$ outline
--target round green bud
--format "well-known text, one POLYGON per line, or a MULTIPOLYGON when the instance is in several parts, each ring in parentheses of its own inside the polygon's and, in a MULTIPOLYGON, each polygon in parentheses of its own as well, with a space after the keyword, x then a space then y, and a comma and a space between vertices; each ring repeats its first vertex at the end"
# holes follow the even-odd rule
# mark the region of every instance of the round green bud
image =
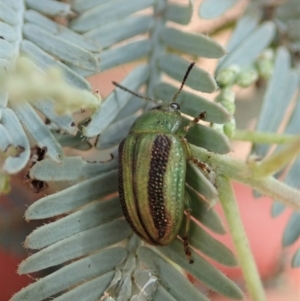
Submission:
POLYGON ((230 87, 225 87, 227 88, 222 89, 220 93, 216 98, 216 101, 221 103, 227 110, 230 114, 233 114, 235 111, 235 94, 230 87))
POLYGON ((232 85, 235 81, 237 76, 240 71, 240 67, 237 65, 232 65, 220 71, 217 75, 216 80, 218 84, 222 87, 224 87, 232 85))
POLYGON ((250 67, 242 70, 237 77, 235 83, 241 87, 248 87, 254 83, 258 78, 258 73, 256 69, 252 67, 250 67))
POLYGON ((234 118, 231 118, 229 122, 224 125, 224 132, 227 136, 227 137, 231 138, 234 135, 236 127, 236 123, 234 118))
POLYGON ((267 49, 258 57, 255 63, 255 66, 258 72, 260 78, 267 80, 271 78, 273 72, 274 66, 274 51, 271 49, 267 49))

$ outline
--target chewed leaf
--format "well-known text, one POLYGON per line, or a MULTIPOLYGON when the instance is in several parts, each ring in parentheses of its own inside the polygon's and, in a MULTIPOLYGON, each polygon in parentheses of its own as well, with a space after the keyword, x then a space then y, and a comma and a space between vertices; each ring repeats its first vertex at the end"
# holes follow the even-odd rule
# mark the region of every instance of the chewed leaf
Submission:
POLYGON ((30 149, 29 142, 23 129, 17 117, 13 111, 8 108, 2 109, 2 115, 1 122, 10 138, 13 145, 22 149, 23 151, 17 156, 12 157, 8 157, 5 161, 3 168, 6 171, 11 174, 16 173, 24 168, 28 161, 30 156, 30 149))
POLYGON ((52 99, 42 99, 44 100, 37 101, 34 105, 34 107, 38 110, 61 129, 72 135, 75 135, 77 131, 77 127, 75 126, 75 122, 73 118, 69 115, 65 115, 61 116, 56 113, 55 110, 55 101, 52 99))
POLYGON ((45 148, 47 151, 47 155, 53 160, 60 163, 64 156, 61 146, 58 143, 51 132, 46 126, 33 109, 26 101, 22 104, 13 104, 12 106, 16 114, 20 121, 32 136, 35 140, 37 144, 40 148, 45 148))

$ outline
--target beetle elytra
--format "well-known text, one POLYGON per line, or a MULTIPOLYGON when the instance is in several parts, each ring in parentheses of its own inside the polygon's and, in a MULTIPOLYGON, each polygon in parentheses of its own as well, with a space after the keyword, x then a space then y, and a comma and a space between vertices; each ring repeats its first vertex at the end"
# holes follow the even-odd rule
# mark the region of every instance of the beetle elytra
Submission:
MULTIPOLYGON (((185 232, 182 238, 185 252, 189 262, 193 262, 188 241, 189 224, 191 211, 189 207, 189 196, 185 188, 186 166, 189 159, 201 168, 203 164, 193 157, 189 144, 184 138, 191 127, 207 116, 203 111, 186 125, 180 111, 180 107, 176 100, 194 64, 193 62, 187 70, 180 87, 169 104, 161 104, 157 105, 137 118, 132 126, 128 135, 121 143, 119 147, 119 195, 122 209, 126 219, 133 230, 141 239, 150 244, 161 246, 167 245, 177 237, 183 220, 184 212, 187 214, 185 232)), ((112 82, 118 87, 144 99, 148 99, 116 83, 112 82)))

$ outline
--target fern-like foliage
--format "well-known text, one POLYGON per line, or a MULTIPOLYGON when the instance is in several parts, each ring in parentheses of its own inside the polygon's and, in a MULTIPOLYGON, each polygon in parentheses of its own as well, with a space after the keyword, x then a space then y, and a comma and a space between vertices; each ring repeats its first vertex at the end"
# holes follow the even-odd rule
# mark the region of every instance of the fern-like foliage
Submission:
MULTIPOLYGON (((37 251, 21 263, 18 272, 22 274, 37 272, 50 267, 57 267, 56 271, 38 280, 13 296, 11 300, 36 301, 50 298, 58 300, 208 300, 205 294, 196 289, 182 274, 189 273, 208 288, 233 299, 243 299, 242 290, 208 261, 207 257, 225 266, 235 267, 238 263, 232 252, 210 234, 207 229, 220 235, 226 232, 217 212, 208 208, 206 201, 214 203, 219 193, 204 174, 189 165, 187 176, 187 190, 191 198, 192 215, 190 241, 194 263, 188 264, 180 237, 166 247, 151 247, 138 239, 124 220, 117 194, 117 146, 127 134, 135 119, 149 104, 125 91, 116 89, 100 104, 84 77, 139 59, 139 64, 120 84, 135 92, 141 89, 149 97, 169 102, 175 93, 191 60, 197 60, 202 57, 218 59, 226 53, 225 49, 207 35, 187 32, 183 26, 189 23, 195 8, 191 0, 183 5, 165 0, 73 0, 70 4, 52 0, 45 1, 21 0, 9 1, 1 0, 0 18, 3 24, 0 42, 3 85, 0 97, 0 150, 4 157, 0 183, 7 185, 8 175, 19 172, 28 162, 30 155, 29 139, 33 138, 38 147, 45 150, 48 157, 34 164, 30 171, 30 179, 55 183, 66 182, 66 188, 40 199, 29 207, 25 215, 27 221, 59 217, 35 230, 26 238, 25 247, 37 251), (94 153, 111 148, 112 158, 109 162, 90 162, 79 156, 64 156, 63 147, 67 146, 85 151, 92 148, 94 142, 94 153), (96 108, 88 120, 71 114, 82 108, 96 108), (36 65, 16 61, 20 54, 30 58, 36 65), (178 85, 165 82, 165 75, 177 81, 178 85), (47 125, 37 114, 36 109, 48 119, 47 125), (55 21, 63 19, 68 23, 66 28, 55 21), (11 84, 19 73, 20 78, 15 87, 11 84), (13 90, 24 91, 23 98, 13 90), (47 89, 47 83, 54 85, 54 89, 47 89), (36 89, 32 84, 36 79, 36 89)), ((256 0, 238 23, 227 48, 229 54, 220 61, 215 75, 221 88, 217 103, 196 94, 194 90, 209 93, 216 91, 217 84, 213 76, 198 66, 193 69, 186 83, 192 92, 182 90, 177 99, 183 113, 194 117, 204 110, 212 127, 198 123, 186 136, 197 158, 210 163, 217 172, 217 182, 223 188, 222 178, 235 178, 251 185, 257 190, 275 197, 289 205, 289 198, 276 190, 273 194, 268 191, 269 184, 280 185, 272 176, 263 180, 251 179, 251 175, 234 168, 234 162, 224 155, 230 151, 228 136, 234 138, 234 99, 231 88, 234 84, 249 85, 261 76, 259 57, 274 40, 278 28, 273 21, 263 21, 260 11, 263 4, 256 0)), ((282 47, 277 51, 273 75, 266 93, 262 116, 258 124, 258 130, 275 131, 281 115, 277 114, 272 128, 266 128, 271 98, 270 91, 277 88, 276 83, 283 77, 286 82, 282 94, 276 96, 276 105, 284 96, 290 100, 298 86, 286 49, 282 47), (276 66, 284 63, 285 75, 280 78, 276 66), (291 80, 293 84, 287 88, 287 83, 291 80)), ((199 12, 213 16, 223 13, 237 1, 224 1, 223 6, 212 0, 205 2, 199 12), (216 15, 208 13, 218 6, 216 15)), ((263 156, 267 153, 260 153, 257 143, 252 149, 263 156)), ((295 190, 290 190, 292 199, 299 196, 295 190)), ((278 19, 284 19, 278 7, 278 19)), ((225 195, 220 192, 221 202, 225 195)))
MULTIPOLYGON (((71 14, 70 5, 54 1, 47 1, 42 5, 35 1, 1 1, 2 36, 1 43, 2 54, 1 61, 1 72, 4 77, 9 70, 14 68, 16 58, 20 55, 28 57, 39 66, 42 70, 46 70, 50 67, 57 67, 63 74, 66 81, 77 88, 91 91, 90 84, 66 65, 79 66, 93 72, 97 71, 99 64, 95 56, 101 49, 95 42, 72 31, 47 18, 43 13, 52 16, 67 16, 71 14)), ((12 156, 8 154, 2 169, 9 174, 18 173, 27 163, 30 156, 30 144, 24 131, 23 127, 28 131, 40 148, 46 148, 48 156, 56 162, 61 162, 63 158, 63 150, 49 129, 45 125, 33 108, 35 108, 56 124, 59 128, 72 135, 76 134, 77 128, 74 119, 69 115, 58 117, 54 110, 55 100, 55 95, 49 99, 49 92, 45 95, 48 99, 35 98, 35 102, 30 106, 26 100, 36 96, 32 91, 16 97, 4 92, 1 95, 1 137, 5 137, 5 141, 1 145, 3 153, 12 146, 19 149, 18 155, 12 156), (21 105, 16 101, 23 97, 23 104, 21 105)), ((19 92, 20 86, 17 82, 11 89, 19 92)))

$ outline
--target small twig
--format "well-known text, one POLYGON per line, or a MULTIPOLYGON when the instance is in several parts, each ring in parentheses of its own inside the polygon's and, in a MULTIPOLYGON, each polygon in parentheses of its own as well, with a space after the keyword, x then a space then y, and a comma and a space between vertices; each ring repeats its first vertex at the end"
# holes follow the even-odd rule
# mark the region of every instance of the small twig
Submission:
POLYGON ((284 134, 280 134, 267 132, 247 131, 239 130, 235 130, 233 137, 231 137, 232 140, 247 141, 255 143, 272 144, 284 144, 289 142, 293 140, 296 136, 294 135, 284 134))
POLYGON ((243 225, 240 214, 235 197, 234 192, 229 179, 221 176, 216 178, 219 192, 220 201, 227 221, 230 229, 231 236, 232 236, 235 247, 244 277, 249 295, 252 301, 266 301, 263 287, 260 278, 249 244, 243 225))
POLYGON ((252 187, 261 193, 279 201, 295 210, 300 211, 300 191, 294 189, 271 176, 263 178, 255 178, 255 172, 252 166, 239 160, 233 158, 227 155, 220 155, 206 151, 207 150, 191 145, 194 156, 203 162, 208 163, 217 175, 221 175, 225 176, 252 187))

